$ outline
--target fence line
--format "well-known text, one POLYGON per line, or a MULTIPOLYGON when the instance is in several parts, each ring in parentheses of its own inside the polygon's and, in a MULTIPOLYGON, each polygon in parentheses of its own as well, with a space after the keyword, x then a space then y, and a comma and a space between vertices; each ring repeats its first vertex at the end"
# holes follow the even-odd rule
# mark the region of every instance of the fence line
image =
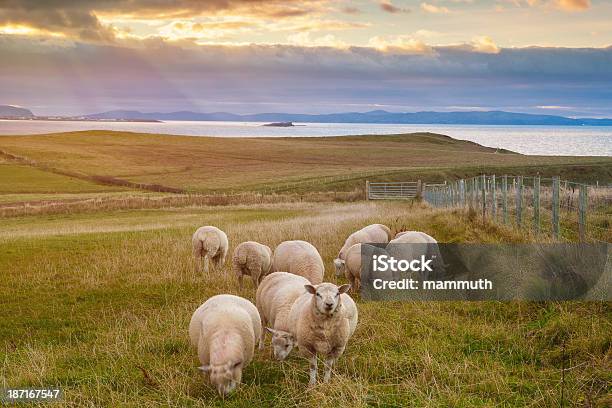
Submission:
POLYGON ((547 178, 503 175, 480 175, 472 178, 457 180, 443 184, 423 184, 423 199, 433 206, 467 208, 477 213, 484 219, 489 219, 519 229, 529 230, 536 234, 546 234, 557 240, 610 242, 612 238, 612 186, 595 186, 563 180, 558 177, 547 178))

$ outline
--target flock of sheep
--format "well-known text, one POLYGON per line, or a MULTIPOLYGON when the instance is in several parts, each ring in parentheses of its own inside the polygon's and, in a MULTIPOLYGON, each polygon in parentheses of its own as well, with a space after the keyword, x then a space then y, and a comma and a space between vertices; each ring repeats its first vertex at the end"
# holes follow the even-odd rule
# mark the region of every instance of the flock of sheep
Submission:
MULTIPOLYGON (((356 292, 360 288, 361 245, 368 243, 421 243, 433 240, 429 235, 416 231, 400 232, 392 240, 391 229, 381 224, 373 224, 351 234, 346 240, 334 262, 337 277, 344 274, 351 283, 339 286, 323 281, 325 267, 320 254, 312 244, 304 241, 284 241, 272 252, 268 246, 253 241, 243 242, 235 248, 232 260, 233 269, 241 288, 244 275, 250 275, 256 288, 256 305, 244 298, 228 294, 214 295, 196 309, 190 321, 189 332, 191 344, 197 348, 201 371, 209 374, 210 381, 222 396, 232 392, 241 381, 242 371, 252 360, 256 342, 263 350, 266 330, 271 333, 274 357, 283 361, 297 344, 299 352, 310 362, 309 384, 316 384, 318 357, 324 361, 324 382, 329 382, 333 365, 342 354, 357 325, 358 311, 355 303, 347 293, 351 289, 356 292)), ((194 257, 207 273, 209 258, 216 269, 224 265, 229 245, 227 235, 215 226, 203 226, 195 232, 192 239, 194 257)))

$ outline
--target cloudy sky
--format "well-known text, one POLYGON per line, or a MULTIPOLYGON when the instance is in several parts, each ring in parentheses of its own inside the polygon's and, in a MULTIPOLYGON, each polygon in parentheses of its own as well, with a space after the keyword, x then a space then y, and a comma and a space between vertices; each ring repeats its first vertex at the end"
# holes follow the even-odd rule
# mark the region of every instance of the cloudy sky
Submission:
POLYGON ((315 113, 383 109, 391 111, 448 110, 504 110, 572 116, 612 117, 612 0, 362 0, 358 1, 300 0, 98 0, 0 0, 0 103, 28 107, 38 114, 83 114, 115 109, 158 111, 296 112, 315 113))

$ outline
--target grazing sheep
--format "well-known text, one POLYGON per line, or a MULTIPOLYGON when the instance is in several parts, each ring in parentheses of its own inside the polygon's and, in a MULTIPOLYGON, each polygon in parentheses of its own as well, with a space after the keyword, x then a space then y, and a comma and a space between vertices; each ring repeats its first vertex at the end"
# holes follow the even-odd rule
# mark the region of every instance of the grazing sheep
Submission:
MULTIPOLYGON (((444 273, 444 263, 436 240, 426 233, 418 231, 406 231, 396 234, 397 238, 390 241, 387 247, 389 254, 397 258, 408 259, 416 259, 423 255, 429 259, 433 259, 432 263, 435 274, 439 277, 444 273), (391 244, 403 244, 414 244, 416 245, 403 246, 400 248, 391 244)), ((421 279, 426 280, 431 276, 426 272, 421 272, 421 279)))
POLYGON ((241 289, 243 287, 243 275, 250 275, 256 288, 261 281, 270 271, 271 265, 272 251, 268 246, 252 241, 248 241, 240 244, 235 248, 232 259, 233 270, 237 277, 241 289))
POLYGON ((205 373, 209 373, 211 382, 221 395, 226 395, 233 391, 241 381, 243 369, 249 364, 253 357, 255 343, 261 338, 261 321, 257 309, 249 300, 233 295, 224 294, 211 297, 194 312, 189 325, 189 335, 192 346, 196 347, 201 365, 199 369, 205 373))
POLYGON ((400 231, 402 232, 398 232, 395 236, 394 239, 396 239, 400 237, 408 232, 411 232, 409 231, 400 231))
POLYGON ((324 357, 325 370, 324 382, 329 382, 331 375, 331 371, 334 363, 343 353, 349 338, 351 329, 344 303, 341 295, 349 290, 350 285, 346 284, 339 287, 331 283, 323 283, 316 286, 310 285, 305 285, 307 293, 299 297, 294 303, 290 311, 289 320, 293 324, 292 331, 296 338, 300 353, 309 359, 310 365, 310 376, 309 384, 315 384, 317 376, 317 356, 324 357))
POLYGON ((344 245, 340 250, 338 256, 334 261, 336 276, 339 277, 345 273, 344 268, 345 270, 346 253, 350 247, 356 244, 363 243, 380 243, 384 244, 388 243, 391 238, 391 232, 388 227, 382 224, 371 224, 351 234, 345 241, 344 245))
POLYGON ((423 232, 419 231, 404 231, 396 234, 396 237, 388 243, 438 243, 435 239, 429 235, 423 232))
MULTIPOLYGON (((305 285, 310 283, 306 278, 293 274, 285 272, 274 272, 264 278, 257 290, 256 295, 256 305, 261 317, 262 322, 262 326, 272 334, 272 344, 275 358, 278 360, 284 360, 290 353, 295 343, 295 338, 291 333, 288 319, 289 313, 294 302, 297 298, 306 293, 305 285)), ((264 348, 265 334, 264 329, 262 329, 262 335, 259 345, 260 350, 264 348)))
MULTIPOLYGON (((362 257, 362 248, 367 246, 366 256, 373 255, 387 255, 386 249, 371 245, 358 243, 352 246, 346 252, 344 266, 344 275, 351 285, 351 292, 359 292, 361 288, 362 257)), ((379 278, 392 279, 395 277, 390 273, 377 272, 376 277, 379 278)))
POLYGON ((352 246, 347 250, 345 254, 344 269, 344 274, 347 279, 351 285, 351 291, 359 292, 361 285, 361 267, 362 261, 361 248, 362 244, 359 243, 352 246))
POLYGON ((311 244, 305 241, 296 240, 294 241, 285 241, 278 245, 274 251, 272 263, 272 272, 284 271, 305 277, 313 284, 318 284, 323 282, 324 266, 322 258, 316 248, 311 244))
POLYGON ((204 272, 208 272, 208 258, 212 259, 215 268, 217 268, 225 263, 225 259, 227 254, 229 245, 227 235, 221 230, 213 226, 204 226, 197 229, 192 238, 193 249, 193 253, 196 263, 196 268, 199 268, 202 261, 204 272))

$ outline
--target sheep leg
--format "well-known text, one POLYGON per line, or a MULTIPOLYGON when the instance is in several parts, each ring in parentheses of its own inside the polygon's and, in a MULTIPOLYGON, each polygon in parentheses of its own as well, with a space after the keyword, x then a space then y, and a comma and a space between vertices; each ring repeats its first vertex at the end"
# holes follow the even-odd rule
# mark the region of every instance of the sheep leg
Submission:
POLYGON ((208 273, 209 271, 209 262, 208 255, 204 255, 202 260, 203 266, 203 271, 204 273, 208 273))
POLYGON ((355 291, 355 293, 360 293, 361 281, 359 277, 355 277, 354 280, 354 284, 355 286, 353 287, 355 291))
POLYGON ((200 271, 202 267, 201 262, 202 264, 202 244, 200 240, 194 240, 193 243, 193 249, 192 253, 193 253, 194 264, 196 272, 200 271))
POLYGON ((249 272, 252 279, 253 284, 255 289, 257 289, 260 281, 259 276, 256 270, 253 270, 249 269, 249 272))
POLYGON ((262 316, 261 321, 261 335, 259 341, 259 350, 264 350, 265 344, 265 340, 267 329, 266 330, 267 322, 262 316))
POLYGON ((324 364, 325 366, 325 370, 323 382, 329 382, 331 378, 332 368, 336 360, 334 357, 327 357, 324 364))
POLYGON ((310 371, 309 372, 309 385, 314 385, 316 384, 317 372, 317 358, 316 354, 312 354, 309 360, 310 371))
POLYGON ((216 267, 220 267, 222 268, 226 261, 226 254, 224 253, 220 254, 219 254, 216 259, 216 267))
POLYGON ((242 291, 243 287, 243 276, 242 274, 238 274, 238 279, 239 287, 242 291))

